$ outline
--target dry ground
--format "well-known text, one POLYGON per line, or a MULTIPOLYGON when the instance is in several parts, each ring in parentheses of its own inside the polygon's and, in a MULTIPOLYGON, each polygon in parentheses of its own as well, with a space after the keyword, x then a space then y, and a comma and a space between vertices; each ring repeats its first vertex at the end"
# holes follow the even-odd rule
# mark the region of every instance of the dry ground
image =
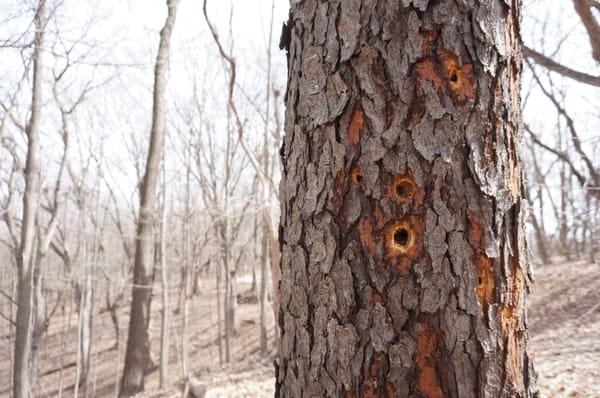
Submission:
MULTIPOLYGON (((530 299, 529 322, 539 379, 538 383, 543 397, 600 397, 600 266, 581 262, 566 262, 556 258, 553 264, 537 266, 535 270, 536 285, 530 299)), ((261 358, 259 353, 258 305, 245 304, 238 307, 238 330, 233 342, 231 365, 220 365, 218 348, 215 343, 217 315, 214 309, 216 297, 214 287, 207 282, 203 291, 208 292, 194 300, 191 312, 190 353, 191 368, 195 375, 210 387, 206 397, 272 397, 274 392, 272 358, 261 358)), ((114 348, 114 333, 107 313, 96 318, 93 367, 94 380, 93 389, 96 397, 112 397, 115 393, 115 385, 123 359, 123 348, 118 351, 114 348)), ((43 376, 36 395, 40 397, 57 397, 60 373, 56 371, 60 363, 68 364, 74 361, 75 355, 73 344, 75 333, 74 319, 67 335, 62 334, 64 319, 57 317, 53 324, 42 360, 42 374, 52 372, 43 376)), ((158 371, 153 371, 147 378, 147 397, 181 397, 180 354, 181 316, 175 313, 172 317, 171 377, 173 387, 165 391, 158 391, 158 371)), ((0 361, 0 396, 8 396, 9 377, 8 360, 0 361)), ((156 315, 152 326, 153 352, 158 359, 160 318, 158 300, 154 310, 156 315)), ((64 396, 73 396, 74 367, 69 367, 63 373, 64 396)), ((269 332, 271 348, 273 344, 273 328, 269 332)), ((125 328, 126 316, 123 308, 122 321, 125 328)), ((247 290, 248 284, 241 284, 240 290, 247 290)), ((269 325, 272 325, 272 316, 269 312, 269 325)), ((11 351, 6 346, 1 353, 11 351)))
POLYGON ((538 375, 538 384, 543 397, 578 397, 595 398, 600 397, 600 264, 591 264, 584 262, 566 262, 560 259, 555 259, 552 265, 540 265, 535 270, 535 289, 530 299, 529 322, 538 375))

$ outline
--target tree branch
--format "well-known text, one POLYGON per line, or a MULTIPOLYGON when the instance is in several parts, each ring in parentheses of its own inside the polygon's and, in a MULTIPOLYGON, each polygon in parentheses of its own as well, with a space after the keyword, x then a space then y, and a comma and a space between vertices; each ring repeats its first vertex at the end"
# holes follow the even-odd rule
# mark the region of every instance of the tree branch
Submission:
POLYGON ((581 20, 587 32, 592 50, 592 57, 598 62, 600 62, 600 26, 593 14, 591 8, 594 7, 598 7, 598 3, 591 0, 573 0, 575 9, 581 20))
POLYGON ((244 137, 244 127, 233 99, 233 95, 236 79, 236 65, 235 61, 231 55, 227 54, 218 36, 216 29, 212 24, 207 14, 207 0, 203 0, 203 14, 212 36, 221 56, 229 64, 229 81, 228 104, 234 116, 238 133, 240 143, 243 149, 264 186, 268 187, 274 196, 278 198, 278 190, 272 179, 267 175, 263 171, 258 160, 246 141, 244 137))
POLYGON ((523 55, 549 70, 582 83, 594 86, 600 87, 600 76, 595 76, 580 72, 565 66, 538 52, 528 47, 524 46, 523 49, 523 55))
POLYGON ((596 187, 600 186, 600 176, 589 156, 583 151, 581 144, 581 140, 576 130, 574 121, 557 100, 552 93, 547 90, 544 86, 533 68, 532 69, 533 75, 537 83, 544 94, 553 104, 561 116, 565 118, 571 136, 571 140, 576 151, 582 159, 588 169, 591 180, 595 188, 596 187))

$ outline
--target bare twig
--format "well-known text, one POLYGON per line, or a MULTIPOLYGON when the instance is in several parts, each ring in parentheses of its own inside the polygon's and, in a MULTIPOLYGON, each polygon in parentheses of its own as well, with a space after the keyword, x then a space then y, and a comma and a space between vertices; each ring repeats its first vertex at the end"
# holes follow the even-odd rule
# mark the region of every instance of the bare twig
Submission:
POLYGON ((574 80, 590 85, 600 87, 600 76, 595 76, 569 68, 534 50, 528 47, 523 47, 523 55, 528 58, 532 59, 536 63, 554 72, 574 80))

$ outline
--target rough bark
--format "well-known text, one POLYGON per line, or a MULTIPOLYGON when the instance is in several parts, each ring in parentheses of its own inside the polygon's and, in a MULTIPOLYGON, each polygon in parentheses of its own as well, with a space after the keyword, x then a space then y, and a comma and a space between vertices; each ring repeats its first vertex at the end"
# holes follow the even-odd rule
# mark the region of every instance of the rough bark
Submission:
POLYGON ((23 198, 23 212, 20 243, 17 255, 18 278, 17 297, 16 332, 14 355, 13 384, 13 397, 22 398, 31 396, 33 364, 32 359, 33 346, 32 341, 37 322, 36 301, 36 280, 39 280, 39 270, 35 269, 38 262, 36 258, 36 223, 39 206, 40 176, 40 130, 42 101, 42 84, 44 31, 46 22, 45 13, 45 1, 40 1, 35 16, 35 34, 33 56, 33 79, 31 113, 27 128, 27 153, 25 171, 25 190, 23 198))
POLYGON ((521 58, 519 28, 520 1, 406 0, 361 0, 327 1, 291 1, 290 19, 281 38, 288 51, 285 136, 281 152, 284 170, 281 186, 281 269, 280 350, 276 386, 277 397, 530 397, 538 395, 529 351, 525 300, 531 282, 525 237, 521 171, 517 148, 521 134, 520 97, 521 58))
POLYGON ((178 0, 167 0, 168 13, 165 24, 160 33, 160 40, 154 72, 154 81, 152 123, 150 137, 150 143, 145 173, 141 188, 140 197, 139 224, 138 222, 132 294, 131 312, 125 361, 120 393, 121 396, 130 396, 144 390, 144 373, 150 362, 149 338, 147 329, 150 318, 150 306, 152 289, 154 257, 153 252, 154 247, 153 228, 155 221, 156 190, 158 181, 161 154, 164 143, 166 111, 166 88, 168 63, 171 35, 174 27, 178 0))

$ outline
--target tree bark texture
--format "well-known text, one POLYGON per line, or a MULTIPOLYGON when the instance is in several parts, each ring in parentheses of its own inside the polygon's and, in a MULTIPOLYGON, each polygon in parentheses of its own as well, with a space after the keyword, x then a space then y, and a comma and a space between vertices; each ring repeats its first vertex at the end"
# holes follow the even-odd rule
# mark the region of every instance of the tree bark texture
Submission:
POLYGON ((435 0, 348 0, 342 1, 292 0, 289 23, 284 27, 281 44, 288 49, 285 136, 281 151, 284 170, 281 186, 281 306, 279 317, 281 337, 276 397, 537 397, 528 338, 525 300, 531 281, 525 240, 521 169, 517 148, 521 131, 520 100, 521 57, 519 27, 520 2, 516 0, 435 0))
POLYGON ((161 155, 164 144, 166 111, 166 88, 168 63, 171 35, 174 27, 178 0, 167 0, 168 13, 165 24, 160 33, 160 41, 155 65, 154 78, 152 121, 149 150, 145 173, 140 192, 140 206, 135 255, 131 310, 127 346, 121 387, 120 396, 131 396, 144 389, 144 373, 150 362, 150 354, 148 330, 148 323, 150 319, 150 308, 153 278, 154 258, 153 250, 154 246, 153 231, 156 219, 156 190, 158 182, 161 155))
POLYGON ((35 370, 32 366, 36 363, 34 356, 35 347, 32 343, 39 313, 35 305, 39 298, 35 295, 41 293, 39 286, 39 271, 35 268, 39 263, 36 257, 36 223, 39 206, 40 186, 40 136, 41 112, 43 101, 42 95, 43 51, 46 18, 45 13, 45 1, 40 1, 35 16, 35 32, 33 55, 33 73, 31 115, 27 127, 27 153, 25 171, 25 190, 23 198, 23 212, 20 243, 17 255, 18 278, 17 295, 16 332, 14 351, 13 392, 13 398, 31 397, 35 370))

